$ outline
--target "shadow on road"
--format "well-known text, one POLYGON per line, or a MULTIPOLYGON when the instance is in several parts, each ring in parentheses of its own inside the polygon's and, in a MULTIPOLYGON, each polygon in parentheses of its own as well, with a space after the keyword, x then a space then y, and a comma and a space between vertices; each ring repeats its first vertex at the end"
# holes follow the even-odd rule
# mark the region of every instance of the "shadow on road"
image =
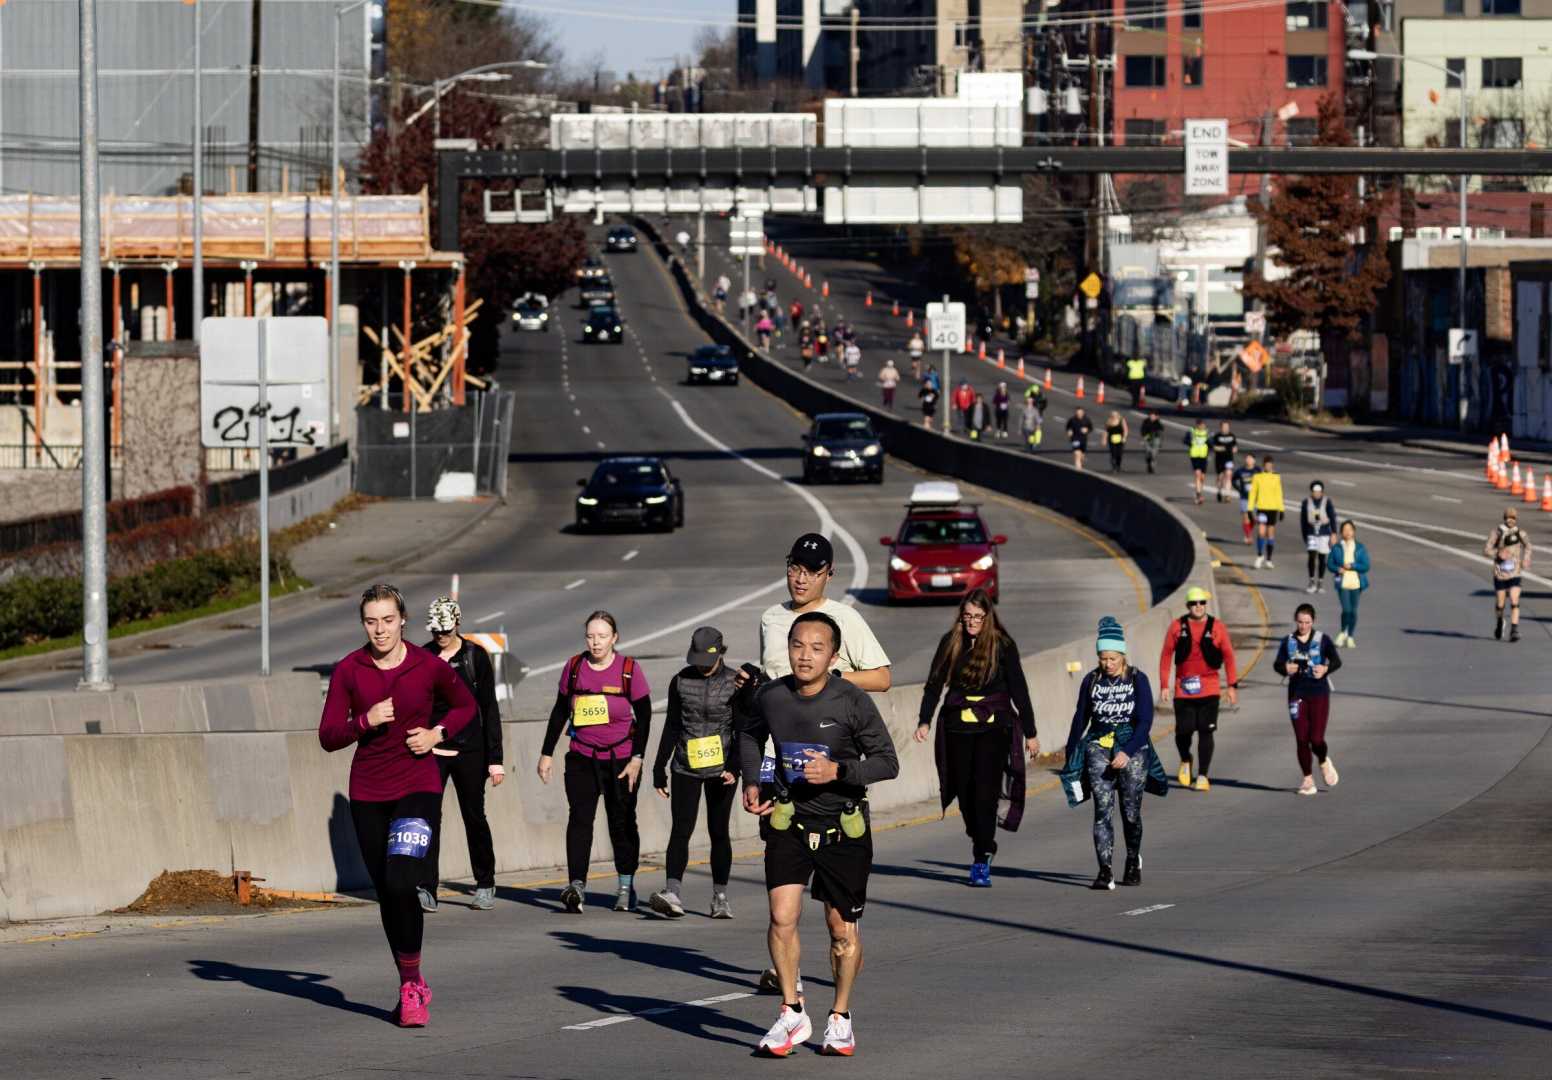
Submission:
POLYGON ((556 991, 568 1001, 608 1016, 633 1016, 677 1033, 709 1041, 750 1048, 764 1034, 763 1030, 743 1020, 724 1015, 711 1006, 677 1004, 653 998, 616 994, 596 988, 575 986, 560 986, 556 991), (738 1033, 738 1037, 716 1033, 719 1031, 738 1033))
POLYGON ((317 1004, 386 1021, 393 1021, 393 1011, 375 1006, 348 1000, 339 989, 324 984, 328 976, 317 973, 278 969, 246 967, 222 961, 196 959, 187 961, 195 977, 208 981, 241 983, 252 988, 307 1000, 317 1004))
POLYGON ((1252 782, 1212 776, 1211 783, 1213 788, 1223 787, 1232 789, 1267 792, 1284 794, 1297 792, 1295 787, 1272 786, 1252 782))
MULTIPOLYGON (((894 877, 910 877, 923 880, 968 886, 968 865, 937 860, 920 860, 918 865, 875 864, 871 870, 874 875, 894 877)), ((1031 870, 996 863, 993 870, 993 878, 1034 880, 1055 884, 1087 888, 1091 880, 1089 876, 1041 870, 1031 870)))
POLYGON ((730 965, 709 956, 696 949, 644 940, 603 938, 572 931, 558 931, 550 935, 567 948, 581 952, 614 956, 654 968, 680 972, 745 988, 753 986, 760 970, 730 965))

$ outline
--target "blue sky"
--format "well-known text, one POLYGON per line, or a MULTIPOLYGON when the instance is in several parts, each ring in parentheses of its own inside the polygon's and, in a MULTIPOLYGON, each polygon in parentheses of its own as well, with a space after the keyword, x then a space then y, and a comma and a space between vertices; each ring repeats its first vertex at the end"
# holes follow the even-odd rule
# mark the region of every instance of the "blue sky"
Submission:
POLYGON ((673 65, 674 55, 690 56, 702 19, 730 22, 737 12, 737 0, 535 0, 515 5, 545 20, 552 27, 570 63, 585 63, 601 53, 604 67, 622 77, 633 71, 638 77, 655 76, 673 65))

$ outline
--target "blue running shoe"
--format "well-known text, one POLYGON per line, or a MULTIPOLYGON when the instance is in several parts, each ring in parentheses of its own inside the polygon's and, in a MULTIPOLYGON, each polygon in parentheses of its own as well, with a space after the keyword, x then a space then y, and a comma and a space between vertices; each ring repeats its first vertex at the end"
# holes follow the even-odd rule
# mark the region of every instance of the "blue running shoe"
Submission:
POLYGON ((971 865, 969 883, 971 887, 992 887, 990 864, 985 862, 976 862, 971 865))

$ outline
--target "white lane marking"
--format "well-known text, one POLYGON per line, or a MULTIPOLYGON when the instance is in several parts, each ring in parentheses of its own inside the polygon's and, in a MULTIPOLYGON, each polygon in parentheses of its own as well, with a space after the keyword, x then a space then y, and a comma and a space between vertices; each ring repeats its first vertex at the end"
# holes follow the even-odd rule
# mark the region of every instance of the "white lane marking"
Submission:
POLYGON ((684 423, 698 437, 761 475, 785 485, 811 506, 821 522, 818 531, 827 535, 833 534, 841 539, 852 559, 852 572, 846 602, 855 604, 855 597, 851 593, 864 587, 869 577, 869 564, 865 551, 854 535, 836 522, 823 502, 806 489, 785 479, 777 473, 735 451, 695 423, 683 406, 666 391, 660 390, 684 423))
POLYGON ((1430 496, 1432 500, 1456 504, 1464 503, 1462 499, 1434 494, 1430 496))
POLYGON ((580 417, 581 413, 580 409, 573 409, 574 415, 580 417))
POLYGON ((489 613, 474 620, 476 624, 484 623, 502 617, 506 615, 506 610, 489 613))
POLYGON ((604 442, 598 440, 597 445, 598 449, 605 449, 606 447, 604 442))
POLYGON ((1354 482, 1333 477, 1325 480, 1325 482, 1336 486, 1340 486, 1350 488, 1356 488, 1358 485, 1354 482))
POLYGON ((585 583, 586 579, 582 578, 583 579, 577 579, 571 582, 564 587, 565 591, 570 591, 579 587, 585 583))
POLYGON ((585 434, 592 434, 590 426, 584 425, 582 428, 582 432, 585 434))
POLYGON ((1139 916, 1171 908, 1175 906, 1174 904, 1157 904, 1123 912, 1121 916, 1139 916))
POLYGON ((749 992, 737 992, 649 1009, 635 1013, 609 1016, 579 1024, 566 1026, 561 1030, 571 1030, 578 1031, 596 1029, 651 1016, 659 1015, 690 1007, 705 1007, 754 996, 749 992))
MULTIPOLYGON (((1399 538, 1440 551, 1452 554, 1479 565, 1485 564, 1491 568, 1492 560, 1478 552, 1470 552, 1396 529, 1391 529, 1365 521, 1366 530, 1399 538)), ((1527 571, 1522 571, 1522 577, 1546 586, 1552 586, 1552 580, 1527 571)), ((1465 536, 1471 535, 1456 530, 1433 526, 1422 526, 1444 532, 1465 536)), ((1373 519, 1375 515, 1367 515, 1354 512, 1349 515, 1358 520, 1368 518, 1373 519)), ((1378 520, 1394 520, 1384 518, 1378 520)))
POLYGON ((571 394, 567 396, 571 402, 575 402, 576 398, 574 394, 571 394))
POLYGON ((639 549, 632 549, 622 556, 622 561, 629 561, 635 558, 639 553, 639 549))

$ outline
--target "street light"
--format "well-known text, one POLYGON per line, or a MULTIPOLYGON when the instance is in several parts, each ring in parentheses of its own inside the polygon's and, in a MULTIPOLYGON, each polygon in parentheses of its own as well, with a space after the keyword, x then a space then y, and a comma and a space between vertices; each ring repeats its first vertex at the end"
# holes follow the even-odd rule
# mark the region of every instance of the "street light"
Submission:
POLYGON ((329 286, 329 346, 330 442, 332 446, 338 436, 339 420, 342 404, 338 399, 343 380, 340 376, 340 341, 339 324, 340 289, 339 242, 340 214, 340 142, 339 137, 341 68, 340 64, 341 28, 343 17, 352 10, 364 7, 371 0, 353 0, 336 7, 333 35, 332 101, 331 106, 331 170, 329 179, 331 203, 329 286))
POLYGON ((444 94, 455 84, 462 81, 506 81, 510 76, 491 73, 513 69, 546 70, 550 65, 545 62, 529 59, 502 61, 475 67, 448 77, 434 80, 432 100, 418 110, 405 121, 404 127, 408 128, 421 118, 428 110, 435 110, 434 123, 435 137, 441 137, 440 118, 440 101, 444 94))
MULTIPOLYGON (((1355 61, 1374 61, 1380 59, 1417 63, 1456 78, 1459 88, 1459 139, 1461 148, 1466 149, 1467 107, 1464 63, 1458 71, 1422 58, 1362 49, 1350 49, 1347 53, 1348 58, 1355 61)), ((1468 254, 1467 227, 1467 192, 1468 174, 1462 172, 1459 183, 1459 265, 1457 294, 1458 312, 1457 326, 1464 334, 1466 318, 1466 289, 1468 254)), ((1467 388, 1463 387, 1463 397, 1467 388)))

